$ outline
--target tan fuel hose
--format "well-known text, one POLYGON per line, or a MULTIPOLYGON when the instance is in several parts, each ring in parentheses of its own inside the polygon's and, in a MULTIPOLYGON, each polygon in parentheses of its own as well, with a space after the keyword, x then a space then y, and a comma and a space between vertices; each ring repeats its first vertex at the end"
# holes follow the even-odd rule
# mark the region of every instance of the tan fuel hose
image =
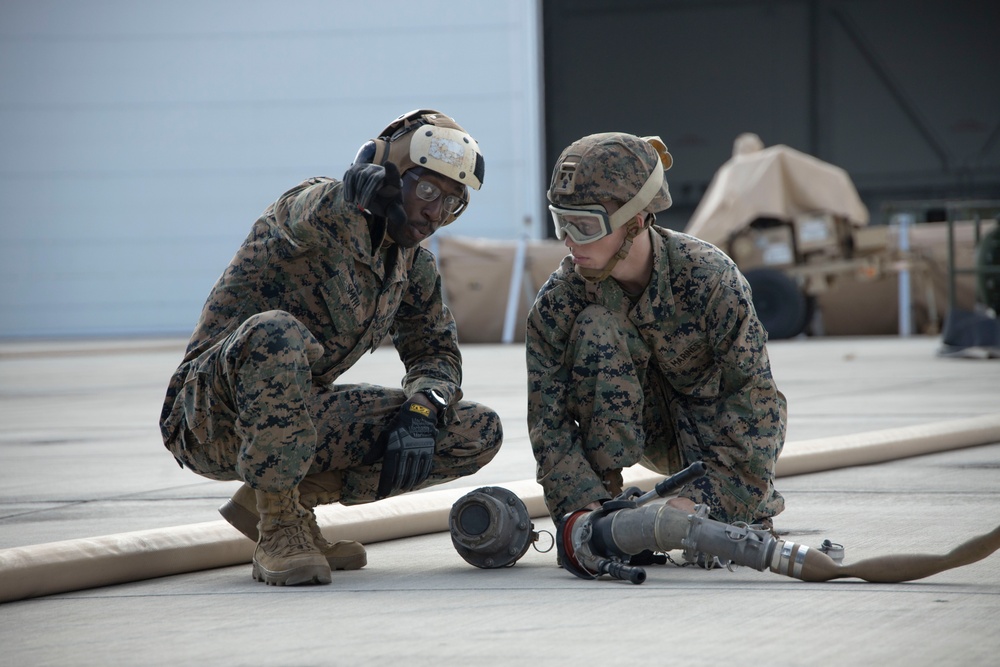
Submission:
MULTIPOLYGON (((0 602, 4 602, 246 563, 252 559, 253 544, 225 522, 219 521, 79 539, 0 550, 0 602)), ((1000 414, 786 444, 777 467, 777 476, 787 476, 1000 442, 1000 414)), ((371 504, 349 507, 335 505, 316 508, 320 525, 330 537, 371 543, 448 530, 448 518, 452 505, 474 487, 463 487, 410 494, 371 504)), ((532 517, 547 516, 539 485, 532 479, 501 484, 523 500, 532 517)), ((627 485, 650 487, 663 477, 640 467, 624 471, 627 485)), ((846 570, 840 569, 837 576, 853 576, 846 570)))
POLYGON ((812 548, 805 553, 800 573, 795 577, 806 581, 821 582, 842 578, 858 578, 875 583, 898 583, 924 578, 946 570, 970 564, 983 559, 1000 549, 1000 526, 987 533, 972 538, 952 549, 947 554, 914 554, 878 556, 851 563, 837 563, 826 554, 812 548))

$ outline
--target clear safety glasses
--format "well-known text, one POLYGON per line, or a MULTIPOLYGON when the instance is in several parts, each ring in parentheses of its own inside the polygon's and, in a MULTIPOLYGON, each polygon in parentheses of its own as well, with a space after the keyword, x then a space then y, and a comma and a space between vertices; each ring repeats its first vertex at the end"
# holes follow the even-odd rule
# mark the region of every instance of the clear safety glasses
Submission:
MULTIPOLYGON (((420 180, 419 176, 411 171, 408 171, 404 176, 411 176, 416 179, 415 190, 416 195, 423 201, 432 202, 438 199, 442 194, 441 189, 428 181, 420 180)), ((464 198, 453 195, 446 195, 443 200, 442 205, 445 211, 452 217, 456 217, 462 213, 468 202, 464 198)))
POLYGON ((568 235, 576 244, 586 244, 594 242, 612 233, 613 229, 611 219, 606 210, 600 204, 591 204, 581 208, 549 206, 549 210, 554 222, 556 237, 561 241, 568 235))

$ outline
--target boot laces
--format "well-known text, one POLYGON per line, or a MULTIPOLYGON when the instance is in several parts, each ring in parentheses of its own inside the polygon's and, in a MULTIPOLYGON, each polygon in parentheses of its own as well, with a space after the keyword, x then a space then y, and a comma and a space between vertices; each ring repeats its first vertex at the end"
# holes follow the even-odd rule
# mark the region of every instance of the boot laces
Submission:
POLYGON ((323 552, 332 546, 324 537, 318 525, 315 514, 312 509, 306 508, 306 513, 305 520, 311 534, 312 540, 317 549, 323 552))
POLYGON ((272 533, 266 536, 266 541, 278 554, 290 554, 316 551, 316 545, 300 523, 282 523, 272 533))

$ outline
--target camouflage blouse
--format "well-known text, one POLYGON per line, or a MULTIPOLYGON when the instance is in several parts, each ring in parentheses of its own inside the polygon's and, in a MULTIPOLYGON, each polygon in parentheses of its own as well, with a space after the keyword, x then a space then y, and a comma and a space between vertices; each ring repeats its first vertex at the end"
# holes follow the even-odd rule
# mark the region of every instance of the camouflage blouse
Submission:
MULTIPOLYGON (((753 309, 749 285, 732 261, 716 247, 687 235, 654 226, 651 231, 654 265, 650 283, 634 303, 611 278, 589 286, 576 271, 569 256, 543 286, 529 314, 527 326, 528 408, 529 434, 537 464, 537 477, 545 492, 546 501, 555 516, 580 508, 563 506, 574 493, 569 487, 598 488, 602 475, 590 467, 580 446, 579 427, 567 408, 573 359, 567 345, 577 316, 592 302, 627 316, 651 350, 650 366, 659 371, 672 395, 671 402, 675 422, 688 425, 675 428, 677 438, 688 439, 688 451, 704 452, 708 473, 699 483, 701 490, 689 485, 680 495, 712 505, 729 521, 779 513, 784 503, 773 487, 774 466, 784 440, 786 405, 773 380, 765 344, 767 336, 753 309), (574 480, 581 475, 593 475, 590 480, 574 480)), ((667 466, 651 457, 648 447, 642 463, 666 474, 667 466)))
POLYGON ((406 370, 402 385, 408 395, 427 389, 438 389, 450 404, 461 398, 461 361, 454 319, 442 300, 441 281, 433 255, 422 247, 403 249, 394 244, 383 244, 385 225, 370 224, 354 205, 343 202, 341 182, 322 177, 309 179, 284 194, 261 215, 208 296, 183 360, 168 389, 167 407, 184 381, 187 365, 225 338, 251 315, 271 310, 285 310, 303 323, 325 348, 324 356, 312 365, 313 379, 318 384, 332 383, 368 351, 373 351, 390 335, 406 370))

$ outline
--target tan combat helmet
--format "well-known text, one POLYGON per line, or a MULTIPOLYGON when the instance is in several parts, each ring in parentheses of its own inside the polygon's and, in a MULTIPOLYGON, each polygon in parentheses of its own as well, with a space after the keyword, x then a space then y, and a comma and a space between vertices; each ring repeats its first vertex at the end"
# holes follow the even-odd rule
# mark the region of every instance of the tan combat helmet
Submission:
MULTIPOLYGON (((354 162, 381 164, 391 161, 398 167, 401 176, 411 169, 418 167, 429 170, 453 180, 469 188, 479 190, 483 183, 485 167, 484 158, 476 140, 449 116, 431 109, 418 109, 399 116, 382 131, 377 138, 369 141, 360 148, 354 162)), ((450 215, 443 224, 453 222, 457 215, 450 215)), ((467 200, 467 188, 462 198, 467 200)))
MULTIPOLYGON (((633 220, 637 213, 644 211, 654 214, 670 207, 672 203, 667 182, 663 172, 672 166, 672 157, 660 137, 640 137, 626 133, 613 132, 588 135, 574 142, 564 150, 556 162, 547 194, 558 238, 568 233, 577 243, 593 242, 633 220), (572 221, 592 216, 600 229, 594 233, 582 234, 572 221), (621 207, 613 214, 607 214, 605 202, 615 202, 621 207)), ((589 280, 598 281, 606 278, 619 260, 627 256, 634 238, 641 229, 637 224, 629 232, 619 251, 603 269, 596 270, 579 268, 579 273, 589 280)))

